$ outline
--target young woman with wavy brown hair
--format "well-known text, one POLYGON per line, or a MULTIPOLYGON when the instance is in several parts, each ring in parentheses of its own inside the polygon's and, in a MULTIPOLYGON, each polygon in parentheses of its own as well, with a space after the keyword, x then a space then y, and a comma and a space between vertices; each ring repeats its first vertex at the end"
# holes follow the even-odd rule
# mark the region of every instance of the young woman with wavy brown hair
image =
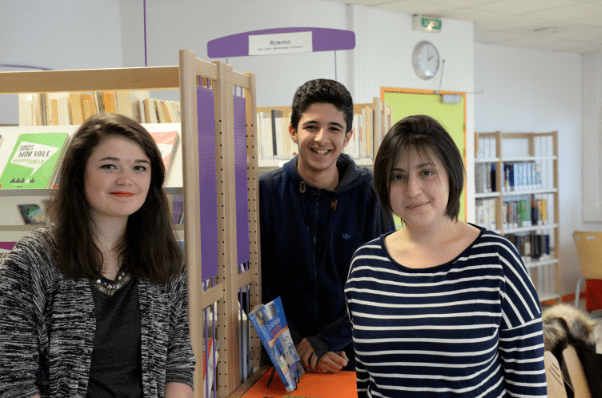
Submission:
POLYGON ((160 153, 150 134, 138 123, 124 116, 112 114, 102 114, 88 119, 73 136, 61 166, 59 186, 48 212, 52 223, 28 235, 17 243, 0 272, 0 347, 0 396, 23 397, 103 397, 107 396, 150 397, 191 397, 195 361, 190 342, 187 312, 186 275, 181 252, 175 240, 166 194, 162 187, 165 177, 165 170, 160 153))

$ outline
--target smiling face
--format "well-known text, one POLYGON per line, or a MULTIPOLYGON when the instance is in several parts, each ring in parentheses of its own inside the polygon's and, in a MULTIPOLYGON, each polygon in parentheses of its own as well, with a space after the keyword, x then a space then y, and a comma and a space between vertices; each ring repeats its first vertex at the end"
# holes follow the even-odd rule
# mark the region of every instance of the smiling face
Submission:
POLYGON ((334 172, 336 165, 336 161, 351 137, 352 132, 346 133, 346 125, 343 112, 330 103, 314 103, 303 112, 296 129, 291 125, 289 129, 292 139, 299 147, 298 169, 302 177, 323 172, 334 172))
POLYGON ((142 207, 146 199, 150 184, 151 176, 151 164, 149 159, 142 148, 135 142, 126 138, 118 136, 111 136, 102 140, 98 146, 94 148, 86 164, 85 177, 85 193, 91 212, 92 218, 97 224, 106 220, 122 219, 126 222, 128 217, 142 207))
POLYGON ((450 219, 446 214, 449 195, 449 178, 441 162, 429 148, 426 156, 422 156, 414 151, 408 151, 394 167, 390 188, 390 202, 393 210, 404 222, 408 227, 422 229, 432 226, 438 226, 450 219))

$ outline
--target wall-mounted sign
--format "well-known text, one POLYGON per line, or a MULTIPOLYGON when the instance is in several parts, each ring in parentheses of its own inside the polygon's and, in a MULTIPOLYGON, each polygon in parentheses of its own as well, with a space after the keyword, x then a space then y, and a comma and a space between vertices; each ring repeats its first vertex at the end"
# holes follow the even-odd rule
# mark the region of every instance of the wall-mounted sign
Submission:
POLYGON ((438 19, 432 18, 423 17, 422 15, 418 14, 413 17, 414 26, 414 30, 417 30, 426 32, 437 33, 441 31, 442 27, 442 21, 438 19))
POLYGON ((287 54, 292 53, 313 52, 312 37, 312 32, 300 32, 296 33, 286 33, 259 35, 249 35, 249 55, 287 54))

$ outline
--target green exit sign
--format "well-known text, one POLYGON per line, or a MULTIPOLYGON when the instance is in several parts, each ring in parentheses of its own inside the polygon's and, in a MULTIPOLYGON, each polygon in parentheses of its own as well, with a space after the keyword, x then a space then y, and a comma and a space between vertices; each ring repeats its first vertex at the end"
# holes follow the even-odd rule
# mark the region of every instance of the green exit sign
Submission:
POLYGON ((441 20, 434 19, 428 18, 422 18, 421 23, 422 27, 428 29, 435 29, 440 30, 442 25, 441 20))
POLYGON ((432 33, 440 33, 442 30, 442 21, 438 19, 431 17, 425 17, 420 14, 415 14, 413 17, 413 24, 414 30, 432 33))

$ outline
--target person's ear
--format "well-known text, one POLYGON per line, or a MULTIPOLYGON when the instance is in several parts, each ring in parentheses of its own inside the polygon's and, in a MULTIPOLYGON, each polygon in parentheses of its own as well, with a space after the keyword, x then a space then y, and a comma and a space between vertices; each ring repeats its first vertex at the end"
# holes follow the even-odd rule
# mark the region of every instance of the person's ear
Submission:
POLYGON ((294 143, 297 144, 298 144, 298 139, 297 130, 292 125, 289 125, 289 132, 294 143))
POLYGON ((347 133, 346 134, 345 140, 343 146, 344 147, 346 147, 351 139, 354 132, 354 129, 352 129, 347 133))

